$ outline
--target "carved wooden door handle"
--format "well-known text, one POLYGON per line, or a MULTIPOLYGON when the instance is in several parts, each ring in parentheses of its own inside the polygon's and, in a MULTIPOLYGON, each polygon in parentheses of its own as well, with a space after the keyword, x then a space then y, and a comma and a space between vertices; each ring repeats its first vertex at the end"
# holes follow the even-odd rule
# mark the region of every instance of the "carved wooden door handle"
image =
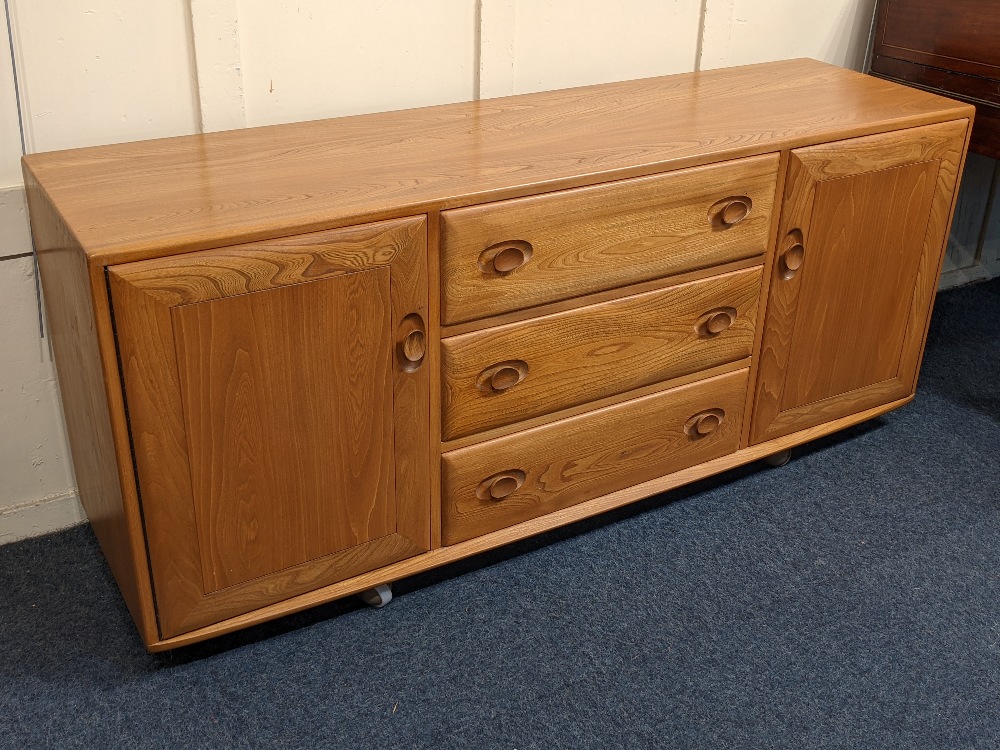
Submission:
POLYGON ((782 268, 782 274, 784 278, 789 279, 796 273, 803 263, 804 257, 804 245, 797 243, 791 246, 783 253, 781 258, 782 268))
POLYGON ((512 469, 495 474, 483 480, 476 489, 476 494, 479 499, 499 501, 504 499, 522 487, 526 478, 525 472, 518 469, 512 469))
POLYGON ((521 382, 527 377, 529 369, 527 363, 521 360, 510 360, 498 363, 482 371, 476 381, 477 388, 488 393, 502 393, 521 382))
POLYGON ((721 425, 725 416, 724 410, 720 409, 709 409, 700 412, 690 417, 684 426, 684 432, 692 438, 697 439, 709 436, 717 430, 721 425))
POLYGON ((397 334, 397 357, 403 370, 410 372, 417 370, 421 365, 426 354, 426 338, 424 322, 419 314, 414 313, 407 315, 401 322, 397 334))
POLYGON ((788 234, 786 241, 786 248, 782 253, 779 259, 779 269, 781 277, 786 280, 790 279, 795 276, 797 272, 804 262, 804 251, 803 236, 801 230, 795 229, 788 234))
POLYGON ((698 320, 695 327, 700 335, 708 337, 714 337, 731 327, 735 322, 737 313, 736 309, 731 307, 722 307, 705 312, 698 320))
POLYGON ((530 260, 534 250, 530 243, 522 240, 512 240, 495 244, 485 249, 479 256, 478 265, 483 272, 495 275, 507 275, 524 266, 530 260))

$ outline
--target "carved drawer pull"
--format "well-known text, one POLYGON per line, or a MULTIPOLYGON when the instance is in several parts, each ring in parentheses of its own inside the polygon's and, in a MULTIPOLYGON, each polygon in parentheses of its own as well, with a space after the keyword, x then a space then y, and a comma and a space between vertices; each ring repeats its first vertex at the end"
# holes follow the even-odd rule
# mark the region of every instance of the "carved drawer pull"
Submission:
POLYGON ((695 439, 706 437, 712 434, 721 426, 725 413, 722 409, 708 409, 692 416, 684 425, 684 430, 686 434, 695 439))
POLYGON ((501 472, 486 478, 479 484, 476 490, 476 495, 479 499, 499 501, 504 499, 522 487, 526 478, 525 472, 515 469, 501 472))
POLYGON ((699 334, 706 337, 714 337, 731 327, 735 322, 737 313, 736 309, 731 307, 721 307, 709 311, 703 314, 698 320, 695 327, 699 334))
POLYGON ((478 262, 479 267, 483 272, 496 275, 506 275, 524 266, 530 259, 533 253, 533 247, 529 242, 518 240, 513 240, 495 244, 487 248, 480 254, 478 262))
POLYGON ((727 228, 738 224, 748 216, 752 208, 752 200, 747 196, 730 196, 714 204, 709 210, 709 216, 712 223, 719 228, 727 228))
POLYGON ((476 381, 477 388, 488 393, 502 393, 521 382, 527 377, 529 369, 527 363, 521 360, 511 360, 496 364, 482 371, 476 381))
POLYGON ((405 317, 401 323, 397 335, 397 357, 403 370, 409 372, 417 370, 421 365, 426 354, 426 337, 423 320, 418 314, 413 313, 405 317))

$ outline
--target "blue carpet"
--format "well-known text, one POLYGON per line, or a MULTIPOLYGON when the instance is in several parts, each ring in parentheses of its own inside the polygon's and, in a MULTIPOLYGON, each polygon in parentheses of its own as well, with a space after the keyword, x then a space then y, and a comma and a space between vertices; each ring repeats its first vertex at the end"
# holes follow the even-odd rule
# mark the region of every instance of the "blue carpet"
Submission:
POLYGON ((1000 748, 1000 281, 940 294, 917 401, 902 410, 802 448, 782 470, 755 465, 517 545, 396 584, 396 600, 382 611, 364 608, 351 599, 167 655, 144 653, 88 527, 0 547, 0 747, 7 748, 755 748, 1000 748))

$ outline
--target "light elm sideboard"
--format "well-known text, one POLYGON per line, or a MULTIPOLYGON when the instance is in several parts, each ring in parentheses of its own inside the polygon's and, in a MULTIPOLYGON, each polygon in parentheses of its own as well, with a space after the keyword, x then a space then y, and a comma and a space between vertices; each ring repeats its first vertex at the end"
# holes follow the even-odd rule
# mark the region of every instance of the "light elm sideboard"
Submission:
POLYGON ((974 109, 967 105, 807 59, 396 112, 33 155, 23 160, 32 224, 81 499, 147 648, 167 650, 365 590, 766 457, 903 405, 912 399, 974 109))

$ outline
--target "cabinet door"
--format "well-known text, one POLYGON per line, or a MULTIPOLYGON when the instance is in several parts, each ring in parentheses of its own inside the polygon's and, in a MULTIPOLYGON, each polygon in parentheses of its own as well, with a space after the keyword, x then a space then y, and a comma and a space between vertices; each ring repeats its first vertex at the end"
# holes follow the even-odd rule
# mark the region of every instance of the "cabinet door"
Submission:
POLYGON ((760 356, 751 437, 753 444, 906 397, 913 393, 948 227, 954 190, 961 165, 968 121, 961 120, 799 149, 791 152, 760 356))
POLYGON ((169 637, 294 596, 425 551, 429 546, 429 380, 423 361, 427 295, 425 220, 420 218, 379 223, 111 267, 109 278, 134 455, 161 634, 169 637))

